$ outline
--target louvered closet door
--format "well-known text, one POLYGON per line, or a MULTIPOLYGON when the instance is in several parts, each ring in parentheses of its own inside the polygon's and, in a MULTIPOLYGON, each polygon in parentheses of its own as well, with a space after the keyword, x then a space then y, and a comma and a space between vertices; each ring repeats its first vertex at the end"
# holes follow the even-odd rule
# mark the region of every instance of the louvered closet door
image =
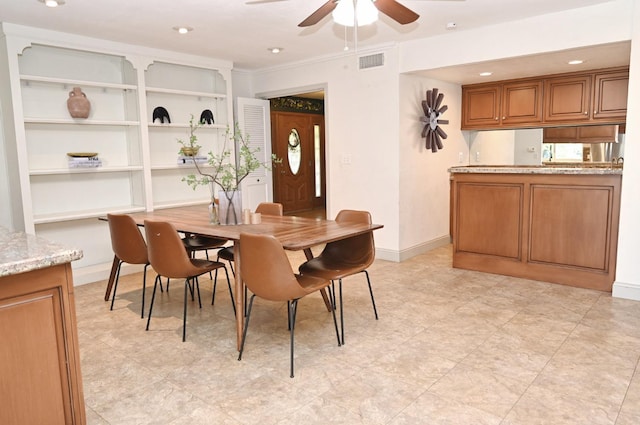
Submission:
MULTIPOLYGON (((261 162, 271 164, 271 130, 269 100, 242 98, 238 97, 237 102, 237 120, 243 135, 248 136, 248 142, 251 149, 260 148, 256 156, 261 162)), ((254 211, 257 205, 262 202, 273 202, 272 171, 261 167, 249 175, 241 184, 243 209, 248 208, 254 211)))

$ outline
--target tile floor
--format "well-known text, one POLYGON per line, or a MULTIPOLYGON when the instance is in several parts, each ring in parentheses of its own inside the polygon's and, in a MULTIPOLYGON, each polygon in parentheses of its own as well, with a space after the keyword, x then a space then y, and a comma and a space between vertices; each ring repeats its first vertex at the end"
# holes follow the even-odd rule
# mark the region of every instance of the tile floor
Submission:
MULTIPOLYGON (((390 424, 609 424, 628 425, 640 423, 640 302, 613 298, 607 293, 451 268, 450 245, 398 264, 379 260, 370 268, 380 319, 375 321, 363 274, 345 281, 346 345, 337 347, 331 316, 316 293, 300 302, 296 332, 296 377, 291 379, 288 372, 289 341, 285 304, 256 301, 243 360, 238 362, 235 344, 235 324, 226 284, 217 285, 215 306, 210 306, 211 280, 201 280, 203 308, 190 300, 186 343, 181 342, 183 283, 174 281, 169 292, 158 296, 149 332, 144 332, 145 321, 140 318, 141 273, 123 277, 113 312, 103 300, 105 281, 76 287, 76 299, 85 399, 89 424, 236 424, 390 424)), ((304 259, 296 252, 290 256, 295 265, 304 259)))

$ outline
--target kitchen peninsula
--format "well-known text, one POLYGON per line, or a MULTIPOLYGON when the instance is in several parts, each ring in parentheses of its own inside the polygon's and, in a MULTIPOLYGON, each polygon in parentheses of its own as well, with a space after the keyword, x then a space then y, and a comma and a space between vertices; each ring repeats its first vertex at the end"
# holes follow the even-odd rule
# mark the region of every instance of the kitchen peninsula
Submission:
POLYGON ((0 227, 0 378, 0 398, 3 406, 0 410, 0 424, 86 424, 74 303, 71 261, 82 258, 82 251, 66 248, 38 237, 20 232, 11 232, 0 227))
POLYGON ((611 166, 576 165, 571 167, 537 166, 475 166, 450 168, 451 178, 451 227, 453 242, 453 267, 519 277, 611 292, 615 274, 622 169, 611 166))

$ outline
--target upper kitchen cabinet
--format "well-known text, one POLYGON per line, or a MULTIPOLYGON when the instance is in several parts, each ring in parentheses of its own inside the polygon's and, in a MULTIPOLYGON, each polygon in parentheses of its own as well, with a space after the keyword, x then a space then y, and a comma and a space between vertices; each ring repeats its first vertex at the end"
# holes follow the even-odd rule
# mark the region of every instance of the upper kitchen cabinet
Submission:
POLYGON ((469 128, 493 128, 525 123, 530 124, 540 123, 542 115, 542 83, 535 81, 520 81, 514 82, 467 86, 463 87, 463 110, 462 115, 463 129, 469 128))
POLYGON ((543 128, 543 143, 613 143, 617 141, 618 133, 618 126, 614 125, 586 125, 584 126, 553 127, 543 128))
POLYGON ((591 89, 593 79, 592 75, 582 75, 578 76, 550 78, 544 81, 545 99, 544 122, 568 122, 585 121, 590 119, 591 89))
POLYGON ((470 85, 462 87, 462 129, 482 130, 484 129, 513 128, 552 127, 574 125, 609 124, 621 124, 625 122, 628 84, 628 68, 613 68, 593 71, 470 85))
POLYGON ((500 123, 499 115, 500 113, 501 85, 484 85, 472 87, 463 86, 462 91, 463 102, 462 115, 462 128, 474 128, 479 127, 483 128, 498 127, 500 123))
POLYGON ((595 74, 594 79, 594 96, 593 119, 600 120, 618 119, 623 123, 626 119, 626 114, 628 93, 629 75, 628 70, 622 70, 613 72, 604 72, 595 74))
POLYGON ((539 124, 542 119, 542 101, 543 85, 541 81, 523 81, 503 84, 502 109, 501 123, 504 125, 519 124, 539 124))

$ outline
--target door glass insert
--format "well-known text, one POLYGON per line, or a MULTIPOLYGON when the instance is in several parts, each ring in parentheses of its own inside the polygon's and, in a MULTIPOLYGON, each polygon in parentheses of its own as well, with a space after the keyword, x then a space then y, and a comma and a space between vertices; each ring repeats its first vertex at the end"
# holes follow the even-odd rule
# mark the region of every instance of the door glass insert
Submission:
POLYGON ((314 127, 314 160, 315 176, 314 174, 315 182, 315 197, 322 197, 321 186, 321 170, 320 133, 320 126, 316 124, 314 127))
POLYGON ((301 146, 299 134, 297 129, 293 128, 290 132, 288 138, 288 162, 290 170, 292 174, 297 175, 299 171, 300 167, 301 159, 301 146))

